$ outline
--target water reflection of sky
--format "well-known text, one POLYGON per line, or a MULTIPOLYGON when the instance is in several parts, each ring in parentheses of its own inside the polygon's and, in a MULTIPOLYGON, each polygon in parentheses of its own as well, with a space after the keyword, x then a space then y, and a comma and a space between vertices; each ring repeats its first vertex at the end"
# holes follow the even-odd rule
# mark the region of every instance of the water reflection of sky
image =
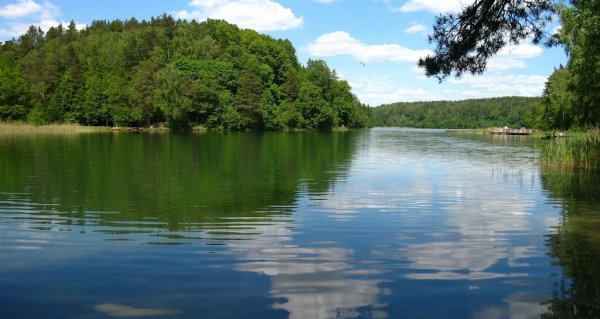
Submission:
POLYGON ((236 311, 250 307, 240 300, 260 300, 257 312, 266 317, 323 318, 470 317, 475 318, 534 318, 549 310, 541 302, 549 299, 551 276, 556 270, 548 258, 544 235, 558 222, 556 209, 546 204, 541 187, 536 155, 529 147, 446 136, 439 132, 392 130, 374 130, 362 136, 347 172, 338 176, 327 192, 309 192, 310 187, 300 187, 294 204, 287 207, 266 207, 273 213, 266 216, 235 217, 188 225, 180 231, 169 231, 153 220, 103 224, 98 216, 107 212, 88 212, 78 219, 39 204, 23 202, 20 195, 4 195, 3 209, 15 215, 2 215, 0 257, 11 261, 0 267, 0 276, 14 276, 47 265, 81 265, 103 272, 101 277, 115 276, 113 286, 91 280, 90 285, 99 284, 114 289, 121 279, 139 289, 149 285, 155 290, 146 301, 128 296, 127 291, 115 291, 111 297, 96 301, 85 310, 115 317, 124 316, 135 317, 152 316, 193 317, 195 309, 220 311, 224 317, 233 317, 236 311), (130 261, 132 265, 112 272, 110 264, 130 261), (152 284, 152 278, 161 278, 167 285, 152 284), (249 296, 239 291, 251 291, 259 296, 249 296), (31 257, 37 258, 37 265, 26 261, 31 257), (96 245, 108 239, 110 245, 96 245), (221 300, 219 295, 235 296, 221 300), (165 262, 164 255, 174 258, 165 262), (182 278, 172 279, 180 272, 182 278))
MULTIPOLYGON (((245 241, 238 248, 248 260, 239 264, 238 269, 268 275, 272 281, 271 295, 279 301, 272 307, 287 310, 292 318, 373 317, 389 317, 389 302, 397 292, 393 289, 413 281, 425 280, 443 286, 450 281, 464 282, 461 289, 447 292, 464 296, 477 295, 488 304, 468 311, 473 318, 534 318, 549 310, 541 303, 548 298, 548 292, 539 292, 540 277, 550 276, 551 266, 539 262, 545 259, 544 233, 557 222, 556 212, 542 205, 536 156, 530 149, 517 146, 497 145, 467 140, 462 150, 448 143, 446 135, 434 141, 427 137, 404 136, 411 145, 402 145, 403 132, 375 132, 371 135, 385 134, 391 137, 371 136, 366 145, 359 145, 349 174, 335 184, 332 191, 319 194, 301 194, 296 208, 294 226, 286 230, 287 225, 270 225, 280 230, 264 229, 260 233, 285 232, 277 241, 255 239, 252 245, 245 241), (496 292, 497 285, 505 285, 506 294, 496 292), (418 138, 423 138, 427 143, 420 144, 418 138)), ((423 290, 417 284, 410 284, 418 295, 427 294, 423 290)), ((415 310, 404 310, 417 315, 415 310)))

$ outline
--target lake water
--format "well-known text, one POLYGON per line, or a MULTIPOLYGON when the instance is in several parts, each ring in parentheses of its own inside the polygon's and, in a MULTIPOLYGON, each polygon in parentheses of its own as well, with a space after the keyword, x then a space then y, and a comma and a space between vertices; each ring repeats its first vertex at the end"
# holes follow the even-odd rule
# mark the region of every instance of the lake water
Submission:
POLYGON ((527 138, 465 137, 434 130, 373 129, 356 132, 174 135, 111 133, 107 134, 0 136, 0 318, 487 318, 592 317, 600 315, 600 173, 542 171, 538 153, 527 138))

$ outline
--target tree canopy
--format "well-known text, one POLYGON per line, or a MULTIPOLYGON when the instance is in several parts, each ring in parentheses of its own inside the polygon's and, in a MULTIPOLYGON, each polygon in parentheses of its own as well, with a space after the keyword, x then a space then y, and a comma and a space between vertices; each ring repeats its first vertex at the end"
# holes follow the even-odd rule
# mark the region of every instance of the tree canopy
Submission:
POLYGON ((335 126, 362 127, 370 124, 369 106, 363 105, 352 92, 347 82, 339 79, 324 61, 309 61, 305 67, 299 63, 294 48, 289 40, 274 38, 218 20, 208 20, 201 23, 176 20, 167 14, 147 21, 130 20, 96 21, 80 31, 72 21, 67 28, 60 25, 45 32, 33 26, 20 38, 0 44, 0 120, 26 120, 34 123, 71 122, 86 125, 129 126, 149 126, 154 123, 167 122, 170 127, 184 129, 194 125, 223 130, 258 129, 277 130, 286 128, 327 129, 335 126))
POLYGON ((546 128, 559 129, 594 127, 600 126, 600 0, 571 1, 535 0, 477 0, 458 14, 451 13, 439 16, 434 26, 434 32, 428 39, 437 44, 434 55, 420 59, 419 65, 425 69, 426 75, 436 77, 441 81, 451 75, 459 77, 466 72, 477 74, 484 72, 489 59, 507 44, 516 44, 529 38, 535 43, 545 42, 546 45, 562 44, 569 58, 567 66, 556 68, 554 74, 547 81, 542 102, 533 112, 535 117, 532 121, 538 126, 546 128), (546 29, 553 15, 559 15, 562 26, 557 34, 549 34, 546 29))

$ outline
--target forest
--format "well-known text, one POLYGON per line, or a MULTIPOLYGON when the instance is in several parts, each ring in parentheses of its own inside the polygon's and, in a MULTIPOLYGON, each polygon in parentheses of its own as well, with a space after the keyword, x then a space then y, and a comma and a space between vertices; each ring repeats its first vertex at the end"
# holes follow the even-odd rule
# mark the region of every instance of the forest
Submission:
POLYGON ((294 47, 289 40, 277 39, 218 20, 208 20, 203 22, 175 20, 170 16, 165 15, 146 21, 131 20, 95 21, 80 31, 73 21, 67 26, 59 25, 44 32, 38 27, 32 26, 21 37, 0 44, 0 121, 25 121, 36 124, 57 123, 75 123, 83 125, 107 126, 144 127, 166 122, 171 129, 187 129, 196 125, 215 130, 329 129, 342 126, 356 128, 370 125, 369 107, 361 103, 352 92, 349 83, 342 80, 321 60, 309 60, 305 66, 299 64, 294 47))
POLYGON ((438 128, 465 129, 509 126, 517 128, 529 125, 532 110, 536 104, 540 104, 541 98, 521 97, 503 97, 499 98, 476 99, 457 101, 442 101, 395 103, 377 107, 372 110, 373 121, 376 126, 397 127, 438 128))

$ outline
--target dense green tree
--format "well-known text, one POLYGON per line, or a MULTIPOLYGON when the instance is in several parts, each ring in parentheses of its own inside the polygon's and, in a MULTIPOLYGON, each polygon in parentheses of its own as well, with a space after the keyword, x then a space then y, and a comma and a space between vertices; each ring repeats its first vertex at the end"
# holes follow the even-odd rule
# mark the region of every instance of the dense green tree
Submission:
POLYGON ((191 99, 189 95, 191 83, 173 64, 169 64, 156 73, 155 78, 157 85, 157 89, 155 92, 155 97, 157 105, 164 113, 170 128, 178 130, 189 128, 189 122, 187 114, 191 109, 191 99))
POLYGON ((26 119, 30 109, 28 88, 25 80, 17 70, 8 66, 2 66, 0 69, 0 120, 4 120, 13 121, 26 119))
POLYGON ((330 70, 323 60, 310 60, 305 68, 299 64, 291 41, 278 39, 249 30, 241 30, 236 26, 220 20, 208 20, 201 23, 176 20, 166 14, 148 21, 126 20, 94 21, 85 29, 79 31, 73 21, 66 28, 61 25, 51 28, 46 34, 34 26, 15 41, 8 41, 0 46, 0 120, 26 119, 35 123, 72 122, 88 125, 147 126, 164 121, 174 128, 187 128, 193 124, 219 130, 258 129, 278 130, 289 128, 329 128, 335 125, 361 127, 369 124, 368 111, 351 92, 350 86, 336 77, 335 70, 330 70))
POLYGON ((301 85, 298 98, 296 102, 303 119, 301 126, 304 128, 313 129, 327 129, 333 127, 336 123, 336 115, 331 105, 324 99, 322 89, 312 82, 305 82, 301 85))
POLYGON ((501 98, 477 99, 458 101, 442 101, 397 103, 376 107, 371 111, 375 126, 385 126, 431 128, 484 128, 498 126, 522 127, 531 125, 526 116, 535 105, 540 103, 541 98, 515 97, 505 97, 501 98))
POLYGON ((589 125, 596 126, 600 125, 600 1, 594 0, 587 1, 576 1, 574 5, 569 7, 563 5, 559 6, 559 11, 563 28, 560 33, 560 40, 564 45, 569 56, 568 69, 572 76, 572 91, 577 95, 573 110, 577 125, 582 127, 589 125))
POLYGON ((264 111, 261 107, 260 103, 261 95, 263 90, 260 79, 254 70, 248 70, 241 76, 240 85, 236 97, 236 104, 238 111, 242 116, 243 120, 243 126, 249 128, 262 128, 264 125, 263 119, 264 115, 264 111))
POLYGON ((70 71, 67 70, 61 77, 60 81, 49 103, 49 113, 53 115, 49 120, 53 122, 58 121, 73 122, 77 122, 77 118, 72 111, 72 107, 78 102, 75 100, 75 96, 77 89, 77 85, 70 71))
POLYGON ((575 93, 571 90, 572 80, 572 76, 568 69, 561 67, 555 70, 553 74, 548 78, 544 92, 542 103, 543 111, 538 114, 542 117, 538 122, 540 126, 550 129, 566 129, 570 128, 575 120, 573 110, 576 99, 575 93))

